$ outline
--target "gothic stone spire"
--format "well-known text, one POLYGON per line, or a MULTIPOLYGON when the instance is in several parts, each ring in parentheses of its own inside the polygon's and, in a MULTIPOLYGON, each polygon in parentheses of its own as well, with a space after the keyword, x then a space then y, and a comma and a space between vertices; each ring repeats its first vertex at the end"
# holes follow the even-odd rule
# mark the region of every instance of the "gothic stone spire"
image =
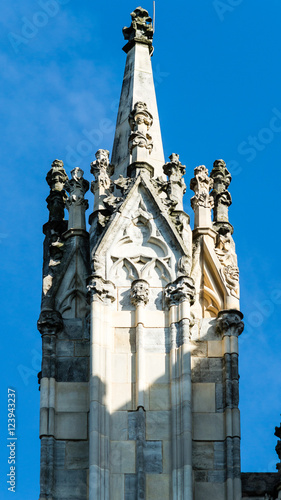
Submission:
POLYGON ((149 163, 154 170, 154 177, 162 176, 162 167, 164 163, 164 157, 158 112, 151 63, 153 30, 150 17, 145 9, 139 7, 131 14, 132 20, 131 26, 123 29, 124 38, 129 42, 125 45, 124 50, 127 54, 127 58, 118 112, 112 157, 112 162, 115 166, 114 179, 117 179, 121 175, 127 178, 127 170, 130 164, 135 161, 136 152, 141 156, 145 155, 145 161, 149 163), (149 138, 147 132, 149 125, 145 133, 145 140, 142 144, 143 148, 141 149, 139 140, 141 139, 140 134, 135 129, 136 124, 132 122, 135 106, 140 103, 146 110, 150 117, 151 125, 149 131, 149 138), (138 141, 138 147, 134 148, 137 139, 138 141))

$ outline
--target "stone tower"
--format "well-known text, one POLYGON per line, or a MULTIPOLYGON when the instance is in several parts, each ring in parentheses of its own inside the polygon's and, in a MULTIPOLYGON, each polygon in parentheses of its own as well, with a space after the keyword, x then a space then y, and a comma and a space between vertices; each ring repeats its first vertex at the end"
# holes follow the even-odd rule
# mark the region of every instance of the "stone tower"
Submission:
POLYGON ((91 166, 94 207, 89 219, 90 231, 86 230, 85 215, 89 203, 83 198, 90 187, 80 168, 73 169, 69 180, 61 161, 55 160, 46 178, 51 190, 48 198, 49 220, 45 225, 42 307, 38 325, 42 338, 43 361, 40 376, 41 403, 40 414, 41 462, 40 500, 157 500, 241 500, 238 339, 243 329, 242 315, 239 309, 239 273, 228 209, 232 201, 228 188, 232 178, 223 160, 216 160, 210 173, 205 166, 196 167, 189 185, 195 195, 190 199, 195 221, 193 231, 183 207, 186 168, 174 152, 165 164, 151 64, 153 27, 147 11, 139 7, 133 12, 131 26, 123 29, 127 57, 111 161, 107 150, 99 149, 91 166), (65 207, 69 214, 67 222, 64 218, 65 207))

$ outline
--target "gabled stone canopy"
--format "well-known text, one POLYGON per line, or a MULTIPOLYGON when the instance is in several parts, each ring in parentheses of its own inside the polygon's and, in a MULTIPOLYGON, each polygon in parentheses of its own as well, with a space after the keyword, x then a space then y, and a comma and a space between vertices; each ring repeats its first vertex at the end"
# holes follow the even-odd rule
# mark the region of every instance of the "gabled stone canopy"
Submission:
MULTIPOLYGON (((106 279, 112 279, 112 273, 110 269, 118 254, 127 258, 131 257, 135 261, 143 259, 143 263, 147 265, 150 260, 161 260, 166 270, 167 275, 166 282, 174 280, 178 275, 191 273, 192 236, 190 228, 187 222, 190 218, 179 211, 176 216, 182 216, 186 222, 186 225, 180 224, 171 210, 162 202, 167 199, 159 197, 159 189, 153 183, 146 171, 139 173, 130 186, 124 198, 113 213, 107 225, 101 235, 97 237, 97 227, 93 219, 90 239, 92 250, 92 259, 95 272, 106 279), (184 266, 185 272, 181 272, 184 266), (185 266, 182 264, 185 259, 185 266)), ((136 269, 135 279, 143 277, 136 269)))

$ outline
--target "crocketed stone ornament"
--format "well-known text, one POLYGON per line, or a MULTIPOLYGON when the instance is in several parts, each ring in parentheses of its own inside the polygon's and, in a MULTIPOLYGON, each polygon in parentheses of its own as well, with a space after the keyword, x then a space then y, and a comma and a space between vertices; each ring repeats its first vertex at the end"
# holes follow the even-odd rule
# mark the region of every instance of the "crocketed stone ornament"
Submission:
POLYGON ((129 150, 131 154, 135 147, 146 148, 150 154, 154 146, 153 145, 152 138, 147 132, 153 124, 153 118, 152 114, 148 111, 146 103, 139 101, 135 103, 133 110, 129 113, 129 124, 132 131, 128 142, 129 150))
MULTIPOLYGON (((95 154, 96 160, 91 163, 91 173, 95 176, 96 182, 100 188, 100 186, 106 189, 110 189, 111 183, 110 176, 113 174, 114 168, 109 161, 109 150, 99 149, 95 154)), ((95 190, 93 186, 94 182, 92 184, 92 191, 94 192, 95 190)))
POLYGON ((216 331, 218 334, 230 336, 234 336, 238 337, 244 330, 243 315, 240 311, 233 309, 223 310, 218 313, 216 325, 216 331))
POLYGON ((88 278, 87 282, 87 286, 88 294, 92 299, 94 301, 98 301, 107 303, 114 302, 116 298, 116 287, 111 281, 105 280, 101 277, 93 275, 88 278))
POLYGON ((140 305, 145 305, 148 303, 149 299, 149 285, 147 281, 140 279, 141 280, 136 280, 132 282, 131 289, 131 300, 132 304, 136 307, 140 305))
POLYGON ((181 276, 173 282, 169 284, 165 287, 165 298, 168 306, 179 304, 180 302, 188 300, 191 306, 194 303, 195 291, 194 283, 192 278, 187 276, 181 276))

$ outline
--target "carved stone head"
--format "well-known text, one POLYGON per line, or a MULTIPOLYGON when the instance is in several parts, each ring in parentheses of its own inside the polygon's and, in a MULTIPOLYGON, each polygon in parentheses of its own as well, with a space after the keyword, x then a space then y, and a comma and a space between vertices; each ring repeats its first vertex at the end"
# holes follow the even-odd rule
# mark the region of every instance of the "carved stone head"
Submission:
POLYGON ((134 281, 131 286, 131 302, 132 302, 134 306, 142 305, 146 305, 148 303, 149 299, 149 286, 148 282, 142 279, 140 279, 134 281))

